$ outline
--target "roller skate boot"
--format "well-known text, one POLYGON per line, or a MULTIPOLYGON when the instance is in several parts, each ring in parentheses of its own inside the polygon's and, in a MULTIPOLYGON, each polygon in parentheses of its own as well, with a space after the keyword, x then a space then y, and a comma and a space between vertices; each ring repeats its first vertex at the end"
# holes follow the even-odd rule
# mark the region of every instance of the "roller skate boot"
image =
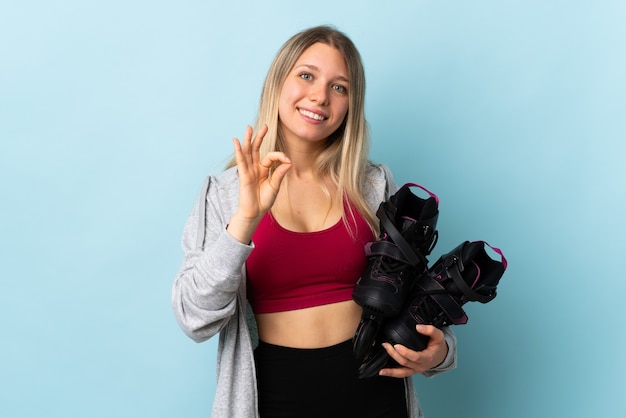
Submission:
MULTIPOLYGON (((393 344, 401 344, 415 351, 422 351, 428 345, 428 337, 418 333, 415 328, 417 324, 429 324, 440 328, 451 325, 467 324, 468 318, 461 306, 470 301, 486 303, 496 297, 496 288, 507 266, 507 261, 499 249, 491 247, 501 257, 501 261, 492 259, 485 250, 485 245, 490 246, 482 241, 470 242, 466 241, 449 253, 442 256, 428 271, 418 278, 408 303, 401 314, 385 323, 381 331, 381 340, 393 344)), ((383 367, 391 367, 395 363, 381 346, 364 361, 359 370, 360 378, 375 376, 383 367)))
POLYGON ((415 279, 427 270, 427 258, 436 243, 437 237, 436 224, 438 216, 438 197, 421 186, 408 182, 386 201, 381 203, 376 214, 380 221, 380 239, 366 244, 365 248, 368 264, 364 273, 356 284, 352 295, 355 302, 363 308, 363 314, 353 341, 355 358, 359 361, 363 360, 373 345, 383 320, 396 315, 401 311, 415 279), (411 189, 415 185, 428 193, 430 197, 423 199, 413 194, 411 189))

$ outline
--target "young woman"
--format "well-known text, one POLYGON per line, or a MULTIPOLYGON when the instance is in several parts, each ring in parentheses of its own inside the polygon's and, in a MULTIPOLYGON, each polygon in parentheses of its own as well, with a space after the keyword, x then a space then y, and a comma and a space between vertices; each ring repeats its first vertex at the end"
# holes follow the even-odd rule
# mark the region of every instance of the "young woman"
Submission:
POLYGON ((378 377, 358 380, 351 342, 363 311, 351 298, 353 287, 367 264, 363 245, 377 238, 378 226, 374 213, 379 204, 398 189, 386 167, 368 162, 368 136, 364 110, 365 80, 360 55, 350 39, 332 27, 320 26, 296 34, 283 45, 270 68, 263 88, 256 127, 247 129, 242 141, 233 140, 235 157, 231 167, 219 175, 208 177, 185 227, 183 238, 184 260, 172 289, 172 303, 179 324, 192 339, 201 342, 219 333, 217 386, 213 412, 214 417, 417 417, 422 415, 410 376, 420 373, 430 376, 456 367, 456 340, 451 330, 419 325, 417 331, 430 337, 429 347, 419 353, 398 345, 383 344, 399 367, 383 369, 378 377))

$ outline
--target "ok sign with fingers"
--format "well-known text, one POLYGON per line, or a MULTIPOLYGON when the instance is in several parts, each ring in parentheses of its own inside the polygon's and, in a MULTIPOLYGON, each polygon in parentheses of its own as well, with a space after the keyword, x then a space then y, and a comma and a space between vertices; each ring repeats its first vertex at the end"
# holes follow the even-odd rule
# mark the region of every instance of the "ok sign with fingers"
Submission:
POLYGON ((249 243, 256 228, 262 218, 272 206, 276 198, 283 178, 292 165, 288 157, 282 152, 273 151, 266 154, 261 161, 259 149, 268 130, 264 124, 254 138, 252 128, 248 125, 242 144, 237 138, 233 139, 235 157, 239 178, 239 204, 237 210, 231 219, 227 228, 228 232, 236 239, 245 244, 249 243))

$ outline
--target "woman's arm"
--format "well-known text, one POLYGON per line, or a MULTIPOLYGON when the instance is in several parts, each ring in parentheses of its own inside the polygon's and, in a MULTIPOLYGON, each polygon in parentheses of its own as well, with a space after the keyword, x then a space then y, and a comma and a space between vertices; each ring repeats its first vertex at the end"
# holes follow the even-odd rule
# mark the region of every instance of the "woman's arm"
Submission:
POLYGON ((184 256, 182 265, 175 279, 172 290, 172 304, 178 323, 188 336, 198 342, 204 341, 219 332, 236 310, 236 297, 242 277, 242 269, 247 257, 252 250, 252 246, 242 244, 226 231, 227 208, 233 202, 229 202, 230 195, 221 195, 215 178, 210 177, 202 189, 192 212, 185 225, 182 242, 184 256))
POLYGON ((172 304, 178 322, 187 335, 199 343, 218 333, 236 311, 237 293, 241 283, 244 263, 252 250, 251 237, 261 219, 272 206, 284 175, 291 167, 291 163, 283 152, 270 152, 261 159, 259 149, 267 130, 265 125, 253 139, 252 128, 247 127, 242 144, 237 138, 233 140, 237 170, 229 173, 233 176, 219 183, 216 177, 210 177, 200 193, 193 211, 186 224, 183 239, 184 261, 175 280, 172 291, 172 304))

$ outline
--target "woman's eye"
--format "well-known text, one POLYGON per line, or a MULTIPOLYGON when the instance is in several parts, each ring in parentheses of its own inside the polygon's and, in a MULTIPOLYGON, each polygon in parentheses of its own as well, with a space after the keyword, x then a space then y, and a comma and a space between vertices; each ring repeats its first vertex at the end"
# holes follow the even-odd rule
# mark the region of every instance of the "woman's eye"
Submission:
POLYGON ((310 80, 312 79, 312 75, 308 73, 302 73, 301 72, 300 77, 305 80, 310 80))
POLYGON ((336 91, 342 93, 346 93, 347 88, 341 85, 334 85, 333 88, 336 91))

